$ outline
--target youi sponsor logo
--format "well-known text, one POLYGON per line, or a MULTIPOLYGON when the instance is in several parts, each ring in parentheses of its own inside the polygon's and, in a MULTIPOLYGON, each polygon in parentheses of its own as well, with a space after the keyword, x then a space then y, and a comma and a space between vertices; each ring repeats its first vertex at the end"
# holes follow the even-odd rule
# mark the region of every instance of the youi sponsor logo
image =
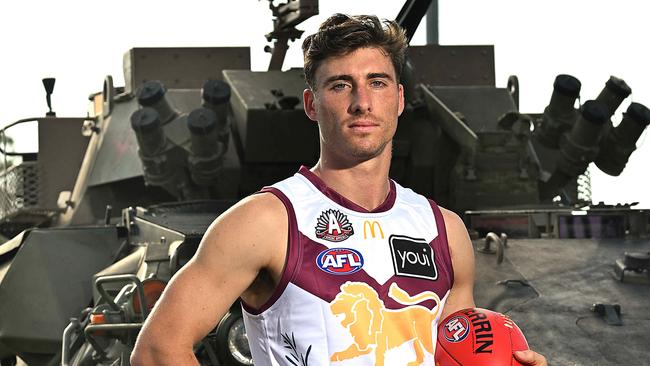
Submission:
POLYGON ((390 235, 389 240, 395 273, 398 276, 412 277, 431 280, 437 280, 438 275, 433 252, 431 247, 426 240, 397 235, 390 235))

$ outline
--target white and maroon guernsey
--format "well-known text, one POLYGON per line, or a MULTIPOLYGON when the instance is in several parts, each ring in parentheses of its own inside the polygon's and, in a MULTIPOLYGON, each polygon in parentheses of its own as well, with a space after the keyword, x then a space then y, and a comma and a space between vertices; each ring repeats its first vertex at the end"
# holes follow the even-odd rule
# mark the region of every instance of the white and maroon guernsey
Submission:
POLYGON ((437 325, 446 299, 453 282, 453 272, 442 214, 435 203, 391 181, 389 194, 385 202, 372 212, 360 207, 326 186, 314 173, 303 167, 293 176, 261 191, 275 194, 286 206, 289 218, 289 239, 286 265, 278 287, 268 302, 258 309, 243 304, 244 320, 255 366, 280 365, 308 366, 331 365, 434 365, 437 325))

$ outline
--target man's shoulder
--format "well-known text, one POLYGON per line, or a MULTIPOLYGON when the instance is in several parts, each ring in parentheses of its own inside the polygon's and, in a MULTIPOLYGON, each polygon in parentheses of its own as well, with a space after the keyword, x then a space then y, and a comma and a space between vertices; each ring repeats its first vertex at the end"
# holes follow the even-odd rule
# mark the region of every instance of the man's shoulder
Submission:
POLYGON ((444 219, 447 226, 451 225, 456 226, 461 225, 464 229, 464 224, 462 219, 461 219, 459 215, 452 211, 441 206, 438 206, 444 219))
POLYGON ((452 243, 461 238, 466 239, 468 235, 467 229, 463 220, 458 214, 450 210, 440 206, 438 206, 441 212, 445 225, 447 233, 448 238, 452 243))
POLYGON ((287 217, 285 208, 281 200, 276 196, 269 192, 259 192, 244 198, 217 217, 206 231, 206 236, 210 238, 214 238, 216 233, 220 237, 231 235, 236 235, 242 238, 253 236, 259 232, 267 232, 272 231, 285 221, 287 217))
POLYGON ((262 191, 244 198, 224 213, 227 215, 235 216, 238 218, 248 218, 247 222, 261 221, 259 220, 265 221, 270 218, 276 218, 285 211, 284 205, 279 197, 271 191, 262 191))
POLYGON ((226 253, 234 253, 266 257, 278 248, 275 244, 286 242, 286 237, 288 218, 283 204, 274 194, 261 192, 254 194, 243 199, 215 219, 206 232, 203 239, 203 247, 212 249, 208 252, 221 254, 226 253))

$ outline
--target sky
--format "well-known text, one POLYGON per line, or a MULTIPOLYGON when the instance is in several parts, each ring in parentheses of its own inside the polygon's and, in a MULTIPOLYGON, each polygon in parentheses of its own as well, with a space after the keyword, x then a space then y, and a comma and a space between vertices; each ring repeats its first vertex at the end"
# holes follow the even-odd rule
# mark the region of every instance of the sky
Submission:
MULTIPOLYGON (((251 0, 224 1, 187 0, 181 1, 153 0, 97 2, 74 0, 25 0, 18 2, 0 2, 0 39, 2 60, 0 64, 0 126, 22 118, 43 116, 47 110, 41 78, 57 77, 52 103, 54 111, 61 117, 85 116, 88 104, 88 95, 101 90, 104 77, 112 74, 116 86, 123 85, 122 55, 132 47, 181 47, 250 46, 253 70, 266 70, 270 56, 262 50, 267 44, 264 34, 272 30, 271 14, 267 1, 251 0)), ((650 7, 646 1, 564 0, 439 0, 439 40, 442 45, 492 44, 495 48, 497 87, 505 87, 508 75, 517 75, 520 83, 520 108, 521 112, 540 113, 548 103, 556 74, 571 74, 582 82, 581 100, 595 99, 611 75, 624 79, 634 92, 623 103, 613 119, 615 126, 632 100, 650 107, 650 73, 647 54, 650 32, 647 22, 650 7)), ((645 189, 648 176, 646 165, 650 160, 650 140, 647 130, 641 137, 625 171, 618 177, 610 177, 591 166, 592 197, 595 202, 618 203, 640 202, 637 207, 650 208, 650 190, 645 189)), ((320 14, 297 26, 309 34, 328 16, 336 12, 352 14, 371 13, 383 18, 394 19, 402 5, 400 0, 320 0, 320 14)), ((35 151, 36 145, 34 128, 11 129, 18 151, 35 151)), ((302 66, 299 40, 287 53, 284 68, 302 66)), ((422 25, 411 43, 420 44, 427 42, 422 25)))

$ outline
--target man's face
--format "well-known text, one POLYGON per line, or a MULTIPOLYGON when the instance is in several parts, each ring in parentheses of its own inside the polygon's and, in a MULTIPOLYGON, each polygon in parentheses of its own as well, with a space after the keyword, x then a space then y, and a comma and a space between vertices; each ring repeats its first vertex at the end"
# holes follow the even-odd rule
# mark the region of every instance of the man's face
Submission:
POLYGON ((316 71, 314 91, 308 89, 304 91, 304 108, 309 118, 319 123, 321 146, 321 154, 329 158, 335 158, 343 162, 360 162, 378 156, 388 148, 396 129, 398 117, 404 109, 403 86, 397 83, 395 70, 389 57, 379 48, 360 48, 348 54, 329 58, 323 61, 316 71))

